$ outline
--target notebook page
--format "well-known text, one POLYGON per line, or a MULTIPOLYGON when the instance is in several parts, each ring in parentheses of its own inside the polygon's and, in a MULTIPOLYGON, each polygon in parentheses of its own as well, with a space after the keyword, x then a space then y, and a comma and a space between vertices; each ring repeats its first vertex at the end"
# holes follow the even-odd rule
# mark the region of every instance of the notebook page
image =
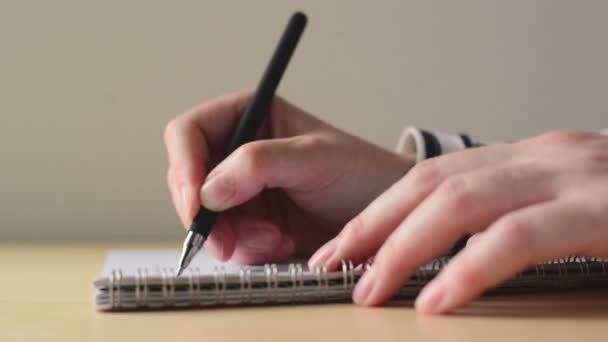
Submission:
MULTIPOLYGON (((108 252, 102 276, 107 277, 111 275, 113 268, 114 270, 121 269, 124 275, 136 275, 138 269, 147 268, 151 274, 160 274, 163 269, 175 271, 180 257, 181 250, 167 249, 165 250, 112 250, 108 252)), ((215 266, 223 266, 226 273, 237 273, 244 266, 235 262, 222 262, 217 260, 210 255, 201 250, 194 258, 187 269, 198 269, 201 274, 213 274, 215 266)), ((306 259, 299 258, 297 259, 291 259, 284 263, 278 265, 279 271, 286 270, 289 263, 301 263, 304 268, 306 268, 306 259)), ((253 270, 259 269, 263 271, 263 266, 248 266, 253 270)))

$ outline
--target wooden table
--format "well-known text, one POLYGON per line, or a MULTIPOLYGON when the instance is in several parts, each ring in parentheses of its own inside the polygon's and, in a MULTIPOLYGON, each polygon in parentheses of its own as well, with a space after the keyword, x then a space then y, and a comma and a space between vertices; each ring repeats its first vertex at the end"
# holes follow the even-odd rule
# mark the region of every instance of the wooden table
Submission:
POLYGON ((168 244, 84 243, 0 243, 0 341, 116 341, 131 340, 154 341, 229 341, 237 340, 274 341, 314 341, 327 340, 352 341, 538 341, 608 341, 608 291, 581 294, 577 293, 491 298, 480 300, 452 315, 436 317, 417 315, 409 303, 380 308, 364 308, 349 304, 243 308, 125 313, 99 313, 94 310, 92 281, 101 271, 107 249, 115 248, 174 248, 178 242, 168 244))

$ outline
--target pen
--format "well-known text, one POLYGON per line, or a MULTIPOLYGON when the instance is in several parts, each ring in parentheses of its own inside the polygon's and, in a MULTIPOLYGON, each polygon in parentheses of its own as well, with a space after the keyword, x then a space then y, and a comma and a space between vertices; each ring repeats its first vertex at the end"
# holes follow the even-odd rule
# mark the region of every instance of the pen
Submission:
MULTIPOLYGON (((307 18, 303 13, 297 12, 292 15, 271 59, 253 96, 243 112, 226 150, 226 157, 240 146, 253 140, 260 126, 270 109, 275 92, 306 25, 307 18)), ((213 226, 217 220, 218 213, 202 207, 194 218, 184 242, 177 272, 177 277, 181 274, 201 248, 210 233, 213 226)))

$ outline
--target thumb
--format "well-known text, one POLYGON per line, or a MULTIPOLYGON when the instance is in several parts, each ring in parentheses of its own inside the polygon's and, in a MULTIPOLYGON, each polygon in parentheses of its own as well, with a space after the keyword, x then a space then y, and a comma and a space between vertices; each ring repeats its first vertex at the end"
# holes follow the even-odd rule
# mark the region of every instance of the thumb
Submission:
MULTIPOLYGON (((201 190, 201 204, 212 211, 223 211, 246 202, 254 197, 266 188, 278 188, 292 189, 305 187, 313 181, 313 177, 319 177, 318 169, 323 166, 315 160, 322 160, 315 156, 319 150, 318 139, 310 139, 312 136, 299 136, 287 138, 257 141, 243 145, 217 166, 209 175, 201 190)), ((315 183, 319 183, 318 179, 315 183)))

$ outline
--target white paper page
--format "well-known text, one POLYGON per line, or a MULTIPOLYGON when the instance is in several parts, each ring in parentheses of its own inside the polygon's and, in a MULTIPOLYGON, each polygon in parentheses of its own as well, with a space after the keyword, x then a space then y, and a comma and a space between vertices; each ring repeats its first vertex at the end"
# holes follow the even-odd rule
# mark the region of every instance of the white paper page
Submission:
MULTIPOLYGON (((163 269, 175 272, 182 251, 170 249, 168 250, 110 250, 107 255, 103 272, 103 276, 110 276, 113 269, 118 270, 122 270, 123 275, 136 275, 138 269, 142 269, 146 268, 152 274, 160 274, 163 269)), ((214 274, 214 266, 223 266, 226 273, 238 273, 240 269, 243 265, 233 262, 221 262, 201 250, 191 262, 189 266, 186 270, 199 268, 201 274, 214 274)), ((295 259, 288 262, 300 262, 305 269, 306 259, 295 259)), ((263 270, 263 266, 249 266, 252 270, 259 269, 263 270)), ((281 271, 288 264, 284 264, 279 267, 281 271)))
MULTIPOLYGON (((137 270, 147 268, 149 272, 160 274, 163 269, 171 270, 175 271, 179 261, 181 251, 172 249, 170 250, 110 250, 107 255, 103 272, 103 276, 110 276, 112 269, 121 269, 124 274, 137 274, 137 270)), ((214 267, 220 265, 224 266, 227 273, 236 272, 243 266, 230 262, 223 263, 215 259, 201 250, 191 262, 188 268, 194 269, 198 267, 201 274, 209 274, 214 272, 214 267)))

